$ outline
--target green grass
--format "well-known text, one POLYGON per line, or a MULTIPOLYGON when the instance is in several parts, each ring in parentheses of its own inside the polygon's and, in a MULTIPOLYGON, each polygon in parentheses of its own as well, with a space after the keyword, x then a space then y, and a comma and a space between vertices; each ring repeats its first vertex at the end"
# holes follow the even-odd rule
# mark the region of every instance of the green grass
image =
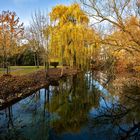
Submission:
MULTIPOLYGON (((18 76, 27 74, 32 73, 39 70, 44 69, 44 66, 40 66, 38 69, 36 66, 11 66, 10 69, 11 72, 9 73, 13 75, 18 75, 18 76)), ((4 74, 3 69, 4 68, 0 68, 0 76, 2 76, 4 74)))

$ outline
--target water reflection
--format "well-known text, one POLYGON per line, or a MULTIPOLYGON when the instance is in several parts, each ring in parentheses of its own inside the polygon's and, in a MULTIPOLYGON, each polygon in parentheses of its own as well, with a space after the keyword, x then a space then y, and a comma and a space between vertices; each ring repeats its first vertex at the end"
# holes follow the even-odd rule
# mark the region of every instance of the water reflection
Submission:
POLYGON ((79 132, 81 128, 85 126, 88 118, 88 113, 91 107, 93 106, 98 107, 99 105, 99 96, 97 95, 98 93, 92 90, 91 89, 88 93, 88 85, 86 80, 82 80, 84 77, 81 75, 77 77, 73 77, 70 79, 64 84, 60 80, 60 83, 58 89, 54 88, 50 91, 54 93, 51 102, 46 105, 47 110, 49 105, 49 112, 54 113, 54 112, 57 113, 60 118, 54 122, 53 123, 52 125, 55 130, 56 133, 69 132, 79 132))
MULTIPOLYGON (((120 83, 114 87, 109 87, 114 89, 109 90, 114 92, 110 94, 113 95, 111 96, 116 98, 113 98, 117 101, 113 102, 110 102, 111 104, 109 107, 106 101, 108 100, 104 99, 105 103, 106 102, 105 106, 101 107, 96 111, 97 113, 92 114, 92 122, 94 126, 93 129, 96 129, 95 124, 101 127, 102 128, 109 125, 106 124, 110 124, 111 128, 114 130, 115 138, 115 139, 128 140, 135 140, 133 139, 139 140, 140 138, 140 110, 138 100, 139 102, 140 92, 140 84, 138 80, 134 80, 130 78, 125 79, 124 81, 121 81, 121 85, 120 87, 120 83)), ((99 134, 103 132, 98 131, 98 135, 99 134)), ((109 129, 107 129, 107 132, 109 132, 109 129)), ((111 139, 113 139, 113 136, 111 136, 111 139)), ((104 131, 105 133, 105 128, 104 131)))
POLYGON ((60 80, 55 86, 51 86, 47 89, 42 89, 37 92, 29 97, 5 109, 0 111, 0 140, 66 140, 72 140, 70 139, 78 140, 82 139, 83 140, 103 140, 126 139, 139 139, 140 122, 139 97, 139 85, 136 84, 132 85, 124 84, 122 88, 117 88, 112 86, 112 82, 105 87, 105 83, 108 82, 108 76, 100 73, 99 76, 95 76, 92 72, 85 73, 87 74, 81 73, 75 77, 71 77, 64 79, 60 80))

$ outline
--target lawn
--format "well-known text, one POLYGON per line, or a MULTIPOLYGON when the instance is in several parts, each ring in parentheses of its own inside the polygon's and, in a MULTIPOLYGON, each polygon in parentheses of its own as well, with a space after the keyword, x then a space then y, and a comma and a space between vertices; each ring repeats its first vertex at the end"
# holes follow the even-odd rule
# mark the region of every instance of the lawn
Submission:
MULTIPOLYGON (((40 66, 38 69, 36 66, 11 66, 10 69, 10 74, 15 75, 19 75, 17 76, 28 74, 39 70, 44 69, 44 66, 40 66)), ((0 68, 0 76, 2 76, 4 72, 3 73, 3 68, 0 68)))

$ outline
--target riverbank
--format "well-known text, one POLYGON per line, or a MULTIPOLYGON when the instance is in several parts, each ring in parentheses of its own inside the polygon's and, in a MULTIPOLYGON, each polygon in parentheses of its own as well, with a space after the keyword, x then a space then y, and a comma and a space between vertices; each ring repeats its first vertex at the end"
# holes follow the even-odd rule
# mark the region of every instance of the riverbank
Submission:
MULTIPOLYGON (((9 71, 11 75, 17 76, 21 76, 26 74, 30 74, 39 70, 43 70, 44 68, 44 66, 38 66, 40 67, 34 66, 10 66, 10 67, 9 71)), ((1 76, 5 74, 6 74, 6 70, 5 72, 3 68, 0 68, 0 76, 1 76)))
POLYGON ((57 81, 63 77, 74 75, 76 75, 78 71, 75 69, 64 69, 62 74, 60 68, 52 68, 47 71, 47 72, 44 70, 42 70, 35 72, 34 73, 21 76, 14 76, 10 75, 6 76, 1 76, 0 79, 0 109, 2 109, 9 105, 22 99, 30 95, 41 88, 45 87, 46 88, 52 83, 55 81, 57 81))

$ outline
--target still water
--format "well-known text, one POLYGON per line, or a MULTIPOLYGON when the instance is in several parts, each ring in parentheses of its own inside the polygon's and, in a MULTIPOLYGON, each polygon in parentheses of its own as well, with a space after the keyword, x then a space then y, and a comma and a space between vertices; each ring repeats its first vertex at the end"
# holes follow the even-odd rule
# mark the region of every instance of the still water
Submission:
POLYGON ((125 84, 125 87, 117 88, 113 86, 113 82, 108 80, 109 79, 107 75, 102 73, 94 74, 89 72, 85 74, 82 73, 74 77, 69 77, 65 79, 60 80, 55 86, 51 86, 47 89, 41 89, 32 95, 5 109, 0 111, 0 140, 126 140, 140 140, 140 110, 139 103, 140 99, 139 88, 135 87, 130 89, 125 84), (132 98, 134 93, 137 98, 132 98), (126 94, 120 94, 120 89, 122 93, 128 93, 126 94), (126 95, 130 98, 124 96, 126 95))

